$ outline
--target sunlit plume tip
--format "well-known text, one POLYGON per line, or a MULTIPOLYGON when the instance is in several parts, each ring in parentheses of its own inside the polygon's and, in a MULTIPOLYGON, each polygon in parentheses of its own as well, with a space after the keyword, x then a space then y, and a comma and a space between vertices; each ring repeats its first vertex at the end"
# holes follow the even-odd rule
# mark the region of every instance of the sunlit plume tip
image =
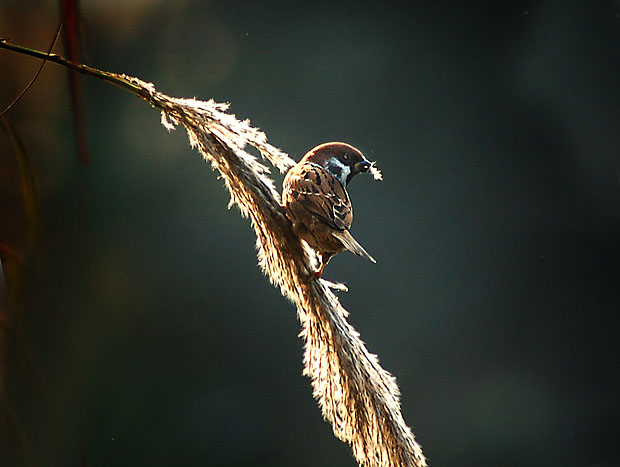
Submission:
POLYGON ((369 171, 373 176, 375 180, 381 181, 383 180, 383 176, 381 172, 376 166, 376 162, 372 161, 370 169, 369 167, 369 171))

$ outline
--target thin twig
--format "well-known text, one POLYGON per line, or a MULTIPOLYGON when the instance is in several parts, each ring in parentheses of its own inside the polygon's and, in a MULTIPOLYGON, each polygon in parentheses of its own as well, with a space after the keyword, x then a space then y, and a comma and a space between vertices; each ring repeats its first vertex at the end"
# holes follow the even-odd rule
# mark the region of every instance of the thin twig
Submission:
POLYGON ((132 83, 128 76, 107 72, 82 64, 75 64, 59 55, 55 54, 42 52, 38 50, 25 47, 10 43, 7 39, 0 39, 0 48, 12 51, 39 59, 59 64, 77 71, 80 73, 101 79, 120 88, 130 91, 135 95, 148 101, 151 94, 144 89, 132 83))

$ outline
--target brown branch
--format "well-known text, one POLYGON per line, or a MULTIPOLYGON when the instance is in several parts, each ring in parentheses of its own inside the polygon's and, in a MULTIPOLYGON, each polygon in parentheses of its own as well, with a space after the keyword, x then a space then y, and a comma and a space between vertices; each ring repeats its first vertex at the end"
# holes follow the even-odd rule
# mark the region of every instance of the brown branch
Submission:
MULTIPOLYGON (((162 124, 170 130, 177 125, 185 126, 191 144, 219 171, 231 196, 231 204, 236 204, 244 217, 249 217, 256 235, 259 265, 275 286, 296 305, 302 328, 301 336, 305 341, 304 374, 311 378, 313 391, 325 418, 332 424, 335 435, 350 444, 360 466, 387 467, 421 467, 427 465, 422 451, 401 414, 398 389, 394 377, 381 367, 376 356, 368 352, 356 331, 346 320, 348 314, 325 280, 308 280, 313 270, 313 254, 303 247, 280 208, 280 196, 268 175, 269 169, 244 149, 248 144, 258 149, 262 156, 283 173, 295 163, 287 155, 268 143, 265 134, 227 112, 229 106, 209 101, 173 98, 155 90, 153 85, 131 77, 104 72, 81 65, 72 65, 56 55, 47 59, 100 78, 129 90, 162 111, 162 124)), ((0 40, 0 47, 6 47, 7 43, 0 40)))
POLYGON ((0 38, 0 48, 26 55, 42 60, 52 62, 69 68, 78 71, 79 73, 101 79, 109 83, 129 91, 145 100, 149 100, 150 93, 139 86, 134 85, 126 76, 107 72, 82 64, 75 64, 68 60, 56 54, 47 53, 10 43, 7 39, 0 38))

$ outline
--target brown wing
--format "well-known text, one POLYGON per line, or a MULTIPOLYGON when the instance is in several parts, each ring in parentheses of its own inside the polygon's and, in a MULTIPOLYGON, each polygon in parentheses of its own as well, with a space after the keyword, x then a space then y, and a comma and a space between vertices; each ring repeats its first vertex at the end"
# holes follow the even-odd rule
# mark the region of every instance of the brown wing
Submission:
POLYGON ((352 224, 353 216, 352 207, 348 194, 343 186, 337 179, 320 167, 313 164, 303 164, 293 169, 294 173, 287 174, 285 181, 285 190, 291 202, 296 202, 310 213, 318 217, 331 227, 340 230, 348 230, 352 224))

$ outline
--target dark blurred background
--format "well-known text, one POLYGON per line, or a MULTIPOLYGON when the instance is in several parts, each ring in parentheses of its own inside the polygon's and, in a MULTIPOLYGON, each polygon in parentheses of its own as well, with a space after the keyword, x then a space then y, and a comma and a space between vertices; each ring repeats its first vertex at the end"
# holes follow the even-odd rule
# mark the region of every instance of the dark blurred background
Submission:
MULTIPOLYGON (((403 413, 433 466, 611 466, 620 463, 620 248, 620 1, 374 2, 82 1, 86 62, 98 68, 138 76, 171 95, 232 102, 232 112, 263 129, 275 145, 297 158, 319 143, 338 139, 356 145, 384 171, 384 183, 362 176, 349 187, 357 215, 351 232, 379 262, 376 266, 347 253, 331 261, 325 277, 349 283, 350 292, 341 298, 362 338, 401 385, 403 413)), ((82 79, 92 164, 82 168, 77 160, 66 70, 49 63, 33 88, 7 116, 23 142, 36 179, 38 248, 30 257, 23 252, 27 234, 17 159, 4 133, 0 142, 0 243, 24 256, 17 296, 1 282, 0 305, 16 329, 1 330, 2 466, 356 466, 349 447, 335 439, 312 396, 310 381, 301 375, 303 350, 295 310, 257 269, 253 232, 236 209, 227 210, 228 195, 206 162, 188 146, 183 129, 169 134, 160 124, 159 113, 129 94, 95 79, 82 79)), ((0 36, 45 51, 51 42, 59 15, 55 1, 4 1, 0 7, 0 36)), ((4 107, 34 75, 38 61, 0 50, 0 107, 4 107)))

